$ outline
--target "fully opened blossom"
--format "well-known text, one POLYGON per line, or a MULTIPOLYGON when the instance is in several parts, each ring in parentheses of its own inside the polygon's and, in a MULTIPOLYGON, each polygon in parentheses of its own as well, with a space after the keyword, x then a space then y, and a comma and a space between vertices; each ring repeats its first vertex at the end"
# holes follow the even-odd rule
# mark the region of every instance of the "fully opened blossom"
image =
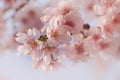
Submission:
POLYGON ((39 45, 38 40, 39 36, 40 38, 40 34, 38 30, 34 28, 32 29, 34 30, 29 29, 27 32, 27 34, 23 33, 17 33, 16 36, 18 37, 15 38, 16 40, 17 41, 24 44, 24 45, 19 47, 18 50, 22 51, 23 53, 23 54, 26 53, 26 54, 30 53, 34 54, 35 53, 31 52, 33 50, 34 52, 37 48, 38 43, 39 45), (25 48, 24 50, 20 50, 24 48, 25 48), (26 49, 29 49, 29 53, 28 51, 27 53, 28 50, 26 49), (23 52, 23 51, 27 51, 25 52, 23 52))
POLYGON ((79 11, 75 10, 77 9, 75 8, 74 7, 69 5, 68 3, 71 3, 68 1, 64 1, 66 2, 61 2, 58 7, 59 8, 52 8, 47 10, 53 10, 53 12, 50 12, 50 15, 44 16, 42 16, 44 17, 40 19, 44 22, 45 22, 48 17, 49 23, 48 21, 49 24, 46 26, 50 26, 47 28, 54 27, 55 27, 61 30, 62 31, 66 32, 64 33, 69 32, 73 34, 77 34, 80 33, 81 29, 82 30, 83 21, 80 15, 79 11), (49 20, 50 17, 52 19, 49 20), (47 18, 44 18, 45 17, 47 18), (78 21, 75 21, 76 20, 78 21))
POLYGON ((63 48, 64 53, 65 51, 65 56, 68 57, 68 58, 71 62, 76 63, 80 61, 87 61, 87 60, 89 57, 89 55, 87 51, 86 50, 87 47, 83 44, 86 44, 84 43, 85 35, 84 35, 82 33, 72 36, 72 43, 67 45, 64 45, 63 48))

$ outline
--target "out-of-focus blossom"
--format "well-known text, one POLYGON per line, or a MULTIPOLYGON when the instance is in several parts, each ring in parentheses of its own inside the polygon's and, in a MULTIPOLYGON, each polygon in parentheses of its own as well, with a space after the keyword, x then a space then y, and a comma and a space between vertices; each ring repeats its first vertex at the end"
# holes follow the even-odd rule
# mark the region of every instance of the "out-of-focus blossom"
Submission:
POLYGON ((100 0, 102 4, 107 5, 105 6, 110 6, 116 2, 114 1, 118 1, 116 0, 100 0))
POLYGON ((24 29, 35 27, 35 28, 40 29, 42 28, 43 24, 40 20, 40 18, 42 15, 42 7, 32 6, 34 5, 29 4, 24 7, 19 11, 18 12, 15 16, 15 19, 14 17, 16 24, 21 24, 24 29), (22 14, 24 15, 21 15, 22 14))
POLYGON ((76 43, 74 44, 65 46, 64 48, 66 48, 64 50, 66 54, 66 56, 69 60, 70 59, 71 62, 76 63, 80 61, 84 61, 83 62, 87 60, 89 58, 89 54, 88 54, 86 50, 85 52, 85 48, 84 43, 76 43))
POLYGON ((3 37, 4 34, 6 29, 4 20, 3 19, 3 13, 0 9, 0 37, 3 37))
POLYGON ((94 12, 94 5, 100 2, 98 1, 100 0, 88 0, 82 1, 84 0, 78 0, 80 4, 79 3, 80 13, 81 13, 84 20, 84 21, 88 23, 89 21, 89 23, 93 21, 97 18, 97 16, 94 12))
POLYGON ((13 9, 17 9, 16 10, 23 6, 28 0, 20 0, 22 1, 16 0, 2 0, 4 6, 3 10, 13 9))

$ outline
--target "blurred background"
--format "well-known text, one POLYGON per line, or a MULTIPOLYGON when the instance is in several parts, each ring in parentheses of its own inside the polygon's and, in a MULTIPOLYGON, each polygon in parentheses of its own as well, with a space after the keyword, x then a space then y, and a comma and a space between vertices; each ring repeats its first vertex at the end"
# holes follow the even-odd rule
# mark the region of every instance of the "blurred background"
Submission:
POLYGON ((97 62, 97 63, 94 61, 90 61, 85 63, 81 63, 74 65, 72 65, 68 63, 66 64, 67 66, 63 68, 60 68, 59 70, 52 72, 43 72, 42 70, 38 69, 34 69, 31 67, 32 63, 31 59, 30 58, 25 56, 20 57, 16 56, 16 54, 15 53, 6 55, 0 57, 0 80, 120 80, 120 63, 118 63, 114 64, 110 63, 106 65, 105 63, 97 62), (103 67, 100 67, 101 66, 103 67), (98 68, 99 67, 101 68, 98 68))
POLYGON ((66 61, 65 63, 66 63, 65 67, 53 72, 43 72, 42 70, 38 69, 33 69, 32 66, 32 61, 30 57, 28 56, 22 56, 18 57, 17 54, 17 45, 19 45, 14 39, 16 31, 17 32, 24 32, 25 29, 35 27, 39 29, 40 28, 43 26, 39 19, 43 14, 42 10, 46 7, 49 6, 53 6, 48 4, 48 3, 52 3, 48 1, 50 0, 0 0, 0 80, 120 80, 120 62, 113 63, 102 61, 98 58, 94 60, 92 60, 85 62, 81 62, 77 64, 72 64, 66 61))

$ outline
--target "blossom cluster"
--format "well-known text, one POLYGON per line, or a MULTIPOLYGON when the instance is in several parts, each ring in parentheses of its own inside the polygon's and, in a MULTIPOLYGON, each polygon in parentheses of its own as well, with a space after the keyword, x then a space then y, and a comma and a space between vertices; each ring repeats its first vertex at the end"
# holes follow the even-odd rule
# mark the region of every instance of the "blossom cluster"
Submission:
MULTIPOLYGON (((72 62, 75 63, 80 62, 84 62, 97 57, 101 57, 104 60, 109 60, 114 61, 119 60, 120 56, 120 0, 55 0, 49 2, 43 6, 35 6, 31 7, 31 4, 35 1, 33 0, 32 0, 28 3, 29 2, 24 0, 19 2, 20 6, 15 7, 13 5, 8 5, 9 7, 6 6, 0 14, 1 16, 3 11, 7 11, 5 10, 9 8, 16 9, 14 10, 18 11, 16 15, 13 16, 15 21, 17 21, 15 25, 16 26, 15 37, 14 35, 15 40, 19 43, 19 45, 17 49, 19 53, 17 54, 20 55, 30 55, 33 61, 33 67, 38 68, 40 68, 46 71, 53 70, 54 70, 62 66, 63 66, 63 61, 67 59, 72 62), (25 6, 21 9, 21 4, 23 5, 22 6, 27 3, 27 6, 25 6), (25 15, 21 15, 22 12, 25 15), (23 26, 22 28, 19 26, 23 26)), ((17 1, 12 0, 11 4, 12 4, 17 1)), ((3 34, 5 29, 1 28, 4 29, 0 33, 1 34, 3 34)), ((0 25, 5 25, 3 24, 0 23, 0 25)), ((35 0, 38 1, 40 0, 35 0)))

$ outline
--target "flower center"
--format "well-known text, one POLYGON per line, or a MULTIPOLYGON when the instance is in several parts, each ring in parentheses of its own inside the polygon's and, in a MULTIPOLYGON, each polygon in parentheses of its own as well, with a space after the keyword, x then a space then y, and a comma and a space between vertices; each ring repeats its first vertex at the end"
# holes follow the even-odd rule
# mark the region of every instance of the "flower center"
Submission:
POLYGON ((33 48, 35 48, 37 45, 37 43, 33 40, 28 40, 27 43, 33 48))
POLYGON ((75 49, 78 55, 79 54, 80 54, 84 52, 83 44, 77 45, 79 44, 75 44, 75 49))
POLYGON ((47 52, 53 51, 55 47, 52 47, 48 45, 46 45, 43 49, 47 52))
POLYGON ((75 25, 72 21, 68 20, 65 22, 65 25, 70 25, 68 26, 73 27, 75 25))

